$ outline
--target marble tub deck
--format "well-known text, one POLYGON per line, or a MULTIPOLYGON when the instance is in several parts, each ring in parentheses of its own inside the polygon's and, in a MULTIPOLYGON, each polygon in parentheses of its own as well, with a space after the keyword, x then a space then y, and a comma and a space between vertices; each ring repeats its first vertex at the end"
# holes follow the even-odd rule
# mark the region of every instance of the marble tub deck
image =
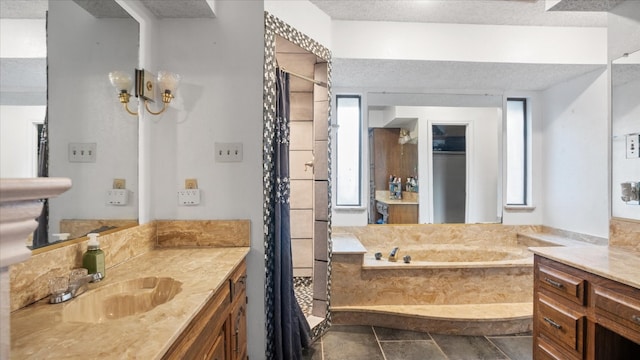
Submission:
POLYGON ((523 258, 491 262, 432 262, 428 263, 412 262, 404 265, 401 258, 398 262, 390 262, 385 259, 376 261, 372 253, 352 234, 339 234, 333 238, 332 320, 336 324, 354 324, 452 334, 477 335, 498 335, 520 333, 532 331, 533 295, 533 254, 527 251, 523 252, 523 258))
POLYGON ((332 321, 336 324, 353 324, 374 326, 455 335, 498 335, 524 333, 532 330, 532 321, 533 305, 531 301, 523 303, 466 304, 448 305, 389 305, 367 306, 345 306, 332 308, 332 321))

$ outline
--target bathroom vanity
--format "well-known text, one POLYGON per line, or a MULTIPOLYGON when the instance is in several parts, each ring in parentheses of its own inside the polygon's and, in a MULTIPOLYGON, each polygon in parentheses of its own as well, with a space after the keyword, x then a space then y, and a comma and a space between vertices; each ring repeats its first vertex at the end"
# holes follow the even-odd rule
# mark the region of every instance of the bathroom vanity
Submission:
POLYGON ((389 191, 376 191, 376 211, 382 216, 383 223, 388 224, 418 224, 418 193, 413 192, 403 192, 403 199, 389 199, 389 191))
POLYGON ((40 358, 88 358, 192 359, 201 358, 225 360, 246 359, 246 272, 245 257, 248 252, 248 247, 196 248, 180 248, 154 249, 107 270, 105 279, 89 286, 88 290, 75 298, 59 304, 49 304, 47 298, 13 312, 11 316, 11 359, 40 358), (163 303, 147 306, 146 293, 156 290, 147 285, 135 289, 131 284, 154 278, 171 281, 175 295, 163 303))
POLYGON ((247 304, 246 289, 246 265, 244 260, 236 269, 227 281, 230 286, 222 286, 197 314, 163 357, 163 359, 199 359, 232 360, 246 359, 246 308, 247 304))
POLYGON ((534 317, 533 321, 534 359, 627 359, 636 358, 640 352, 640 266, 640 257, 637 253, 604 246, 584 246, 575 247, 531 248, 535 252, 534 265, 534 317))
POLYGON ((418 155, 418 147, 416 143, 399 144, 398 140, 401 130, 400 128, 370 128, 369 133, 369 146, 370 186, 369 195, 370 207, 369 222, 374 223, 382 217, 389 224, 411 223, 418 224, 418 193, 402 192, 402 200, 389 199, 389 180, 391 175, 396 176, 402 179, 401 185, 404 191, 407 177, 417 177, 418 155))

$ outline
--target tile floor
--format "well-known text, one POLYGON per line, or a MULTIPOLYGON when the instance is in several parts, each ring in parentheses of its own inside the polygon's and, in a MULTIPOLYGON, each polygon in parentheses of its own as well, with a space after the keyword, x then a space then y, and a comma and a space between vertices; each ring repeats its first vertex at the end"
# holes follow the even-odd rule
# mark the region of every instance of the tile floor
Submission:
POLYGON ((315 342, 311 348, 305 351, 304 360, 412 360, 416 359, 443 360, 528 360, 532 359, 532 338, 530 334, 514 336, 462 336, 433 334, 368 326, 333 325, 321 339, 315 342))

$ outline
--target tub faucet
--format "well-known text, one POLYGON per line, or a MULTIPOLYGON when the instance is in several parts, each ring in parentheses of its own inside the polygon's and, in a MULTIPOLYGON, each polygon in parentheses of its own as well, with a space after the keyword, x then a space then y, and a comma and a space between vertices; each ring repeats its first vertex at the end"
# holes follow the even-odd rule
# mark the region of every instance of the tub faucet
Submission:
MULTIPOLYGON (((84 288, 88 283, 93 282, 97 282, 103 279, 103 274, 99 272, 76 277, 75 276, 72 280, 68 281, 68 286, 66 288, 58 286, 58 289, 53 289, 52 287, 52 292, 50 296, 49 302, 53 304, 57 304, 71 299, 82 293, 80 290, 84 288)), ((63 278, 57 278, 53 280, 60 279, 65 279, 63 278)))
POLYGON ((390 253, 389 258, 388 256, 388 261, 392 262, 396 262, 398 258, 399 254, 399 247, 394 247, 390 253))

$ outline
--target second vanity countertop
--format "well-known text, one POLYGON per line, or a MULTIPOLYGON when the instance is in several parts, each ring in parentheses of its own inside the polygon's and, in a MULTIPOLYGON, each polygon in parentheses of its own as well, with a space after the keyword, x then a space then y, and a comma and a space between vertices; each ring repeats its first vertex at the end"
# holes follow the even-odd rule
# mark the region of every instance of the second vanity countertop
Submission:
POLYGON ((418 193, 414 192, 402 192, 402 199, 390 199, 389 195, 389 191, 383 190, 379 190, 375 192, 375 200, 381 202, 385 203, 389 205, 415 205, 419 204, 418 197, 418 193))
POLYGON ((129 358, 158 359, 165 353, 199 311, 223 284, 248 253, 249 247, 227 247, 221 248, 155 249, 108 270, 105 279, 96 284, 90 284, 87 291, 76 298, 60 304, 48 304, 48 298, 11 313, 11 359, 31 358, 36 359, 53 358, 78 359, 101 358, 124 359, 129 358), (181 291, 171 300, 144 313, 98 323, 66 322, 63 318, 63 308, 102 286, 127 280, 148 276, 169 277, 182 282, 181 291))
POLYGON ((632 251, 628 249, 607 246, 587 245, 582 246, 529 247, 529 249, 536 254, 585 271, 640 289, 640 253, 632 251))

